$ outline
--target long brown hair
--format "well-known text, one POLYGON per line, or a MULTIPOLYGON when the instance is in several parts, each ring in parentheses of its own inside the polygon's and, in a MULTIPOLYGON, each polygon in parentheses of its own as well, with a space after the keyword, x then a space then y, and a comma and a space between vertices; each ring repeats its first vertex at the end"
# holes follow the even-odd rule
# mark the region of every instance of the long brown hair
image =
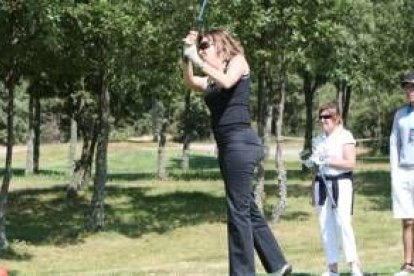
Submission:
POLYGON ((338 125, 343 123, 342 117, 340 111, 339 106, 337 102, 329 102, 320 106, 318 115, 319 114, 320 116, 322 112, 326 110, 327 111, 328 111, 331 116, 332 114, 332 118, 338 125))
POLYGON ((221 29, 212 29, 205 33, 199 38, 205 37, 211 40, 215 44, 218 55, 222 54, 225 60, 229 60, 233 57, 237 55, 244 55, 244 51, 243 47, 240 42, 233 37, 230 33, 225 30, 221 29))

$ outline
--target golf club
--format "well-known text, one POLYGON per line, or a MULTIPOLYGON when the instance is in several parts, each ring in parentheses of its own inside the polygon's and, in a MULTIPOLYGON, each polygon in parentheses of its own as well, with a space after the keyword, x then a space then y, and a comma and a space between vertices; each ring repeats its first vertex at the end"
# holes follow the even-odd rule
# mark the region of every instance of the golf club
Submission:
POLYGON ((208 2, 208 0, 202 0, 202 1, 199 13, 197 17, 196 18, 196 27, 197 31, 201 32, 203 28, 204 18, 205 12, 208 2))

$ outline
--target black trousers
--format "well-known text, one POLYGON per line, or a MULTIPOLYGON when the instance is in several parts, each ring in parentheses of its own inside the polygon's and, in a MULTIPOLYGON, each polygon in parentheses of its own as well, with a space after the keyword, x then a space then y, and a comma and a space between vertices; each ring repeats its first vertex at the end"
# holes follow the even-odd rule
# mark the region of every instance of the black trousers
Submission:
POLYGON ((263 148, 257 135, 252 129, 248 128, 242 130, 232 131, 223 137, 222 135, 218 141, 219 155, 219 163, 222 176, 224 180, 225 186, 227 205, 227 215, 229 259, 229 265, 230 275, 234 276, 238 275, 243 276, 255 275, 254 250, 255 249, 265 269, 269 273, 274 272, 283 267, 286 263, 285 258, 274 236, 260 211, 255 203, 253 194, 252 183, 254 170, 259 160, 263 154, 263 148))

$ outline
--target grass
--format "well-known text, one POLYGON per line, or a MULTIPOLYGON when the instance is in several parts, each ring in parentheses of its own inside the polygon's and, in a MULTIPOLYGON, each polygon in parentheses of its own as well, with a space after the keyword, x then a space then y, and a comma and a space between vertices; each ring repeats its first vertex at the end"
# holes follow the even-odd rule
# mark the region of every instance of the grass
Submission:
MULTIPOLYGON (((40 175, 24 177, 25 151, 15 151, 14 170, 7 212, 7 235, 12 247, 1 255, 0 266, 6 267, 11 275, 227 275, 227 242, 224 191, 214 155, 195 151, 191 155, 189 172, 182 172, 179 168, 180 147, 173 144, 169 147, 168 181, 155 181, 156 148, 153 143, 118 143, 110 145, 109 156, 109 173, 106 194, 106 227, 104 232, 89 233, 84 230, 85 216, 88 210, 91 194, 90 190, 83 191, 77 201, 66 201, 65 190, 68 180, 65 172, 67 165, 67 145, 46 145, 41 147, 40 175)), ((359 252, 365 270, 388 275, 398 270, 402 257, 402 245, 400 239, 400 223, 392 218, 390 210, 390 188, 387 158, 360 157, 356 179, 356 199, 354 222, 359 252)), ((319 275, 325 268, 316 216, 309 204, 309 197, 311 176, 301 175, 298 161, 287 159, 288 177, 288 207, 280 222, 271 226, 282 246, 289 261, 293 264, 296 275, 319 275)), ((272 183, 275 177, 274 164, 270 160, 267 164, 265 213, 270 214, 272 205, 277 201, 277 187, 272 183)), ((257 269, 261 275, 266 275, 258 260, 257 269)), ((342 264, 341 270, 347 273, 347 268, 342 264)))

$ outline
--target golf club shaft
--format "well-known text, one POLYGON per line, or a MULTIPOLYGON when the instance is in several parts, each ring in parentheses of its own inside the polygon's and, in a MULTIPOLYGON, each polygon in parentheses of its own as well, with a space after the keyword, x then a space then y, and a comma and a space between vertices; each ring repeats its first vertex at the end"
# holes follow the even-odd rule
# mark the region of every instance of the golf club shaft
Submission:
POLYGON ((319 172, 320 176, 325 184, 325 188, 327 193, 327 195, 331 201, 332 204, 335 209, 337 208, 337 206, 334 199, 330 189, 329 189, 327 181, 325 175, 323 171, 323 166, 319 166, 319 172))
POLYGON ((201 5, 199 13, 196 19, 196 27, 199 32, 202 30, 204 18, 205 10, 207 6, 208 0, 203 0, 202 4, 201 5))

